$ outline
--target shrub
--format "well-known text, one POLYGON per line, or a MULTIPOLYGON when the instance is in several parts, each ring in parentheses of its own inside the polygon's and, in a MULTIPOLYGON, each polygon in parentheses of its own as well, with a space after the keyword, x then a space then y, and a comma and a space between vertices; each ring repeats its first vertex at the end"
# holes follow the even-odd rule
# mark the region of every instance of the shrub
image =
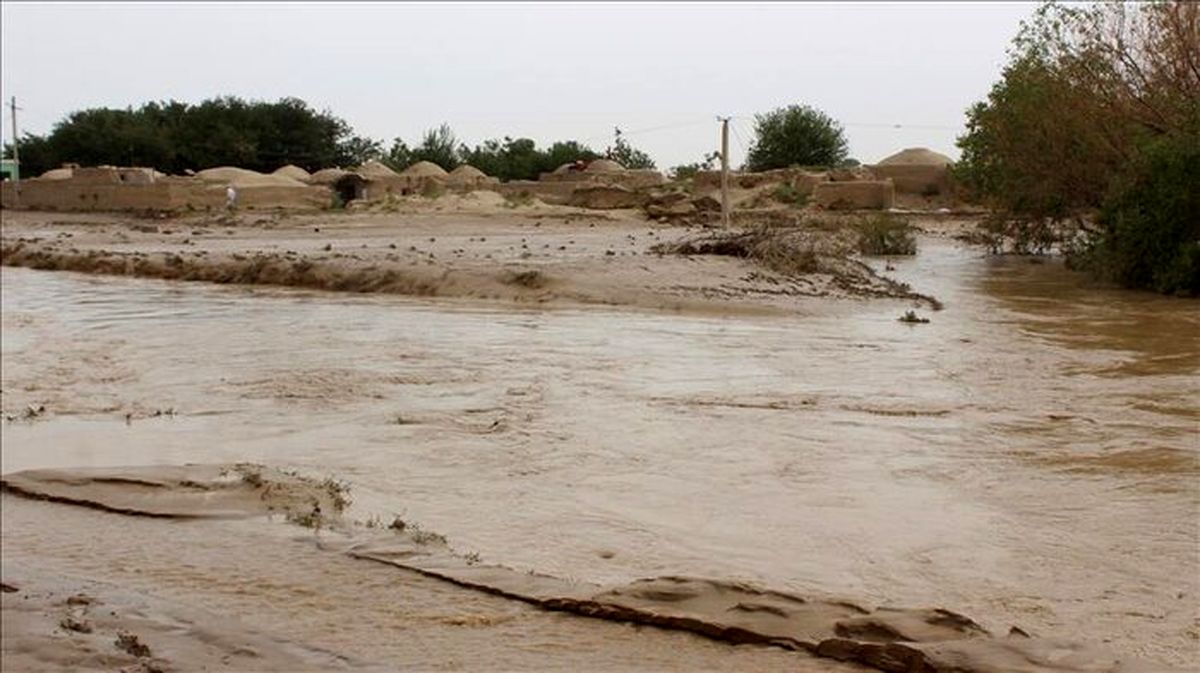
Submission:
POLYGON ((655 163, 647 153, 632 146, 623 136, 621 131, 617 128, 614 144, 606 149, 605 157, 614 161, 629 169, 656 169, 655 163))
POLYGON ((532 205, 534 198, 532 194, 527 190, 523 190, 515 193, 507 193, 504 195, 505 205, 510 208, 515 208, 523 206, 528 206, 532 205))
POLYGON ((912 255, 916 253, 917 246, 909 221, 886 214, 881 214, 865 219, 857 224, 859 237, 857 245, 859 252, 865 255, 912 255))
POLYGON ((1200 294, 1200 215, 1195 186, 1200 138, 1200 83, 1193 56, 1200 41, 1200 4, 1169 0, 1151 3, 1115 2, 1074 5, 1046 2, 1014 39, 1009 63, 987 97, 967 111, 967 132, 957 141, 963 153, 953 172, 964 193, 997 211, 986 235, 992 237, 994 250, 1011 240, 1013 250, 1044 252, 1059 243, 1073 264, 1128 287, 1180 294, 1200 294))
POLYGON ((771 197, 776 201, 794 207, 804 207, 808 201, 808 195, 803 193, 792 185, 787 183, 781 183, 774 188, 770 193, 771 197))
POLYGON ((1200 296, 1200 191, 1196 182, 1200 169, 1200 140, 1193 138, 1155 140, 1144 149, 1142 158, 1127 177, 1114 185, 1098 218, 1101 230, 1093 245, 1082 254, 1081 265, 1126 287, 1151 289, 1163 293, 1200 296))

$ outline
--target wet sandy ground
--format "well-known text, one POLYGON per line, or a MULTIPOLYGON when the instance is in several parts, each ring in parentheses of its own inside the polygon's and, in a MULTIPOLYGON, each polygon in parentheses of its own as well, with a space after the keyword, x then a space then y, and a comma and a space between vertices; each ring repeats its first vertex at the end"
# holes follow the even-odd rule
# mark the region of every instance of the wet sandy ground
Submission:
MULTIPOLYGON (((906 296, 869 269, 839 262, 823 272, 793 277, 732 257, 661 255, 655 248, 708 230, 649 222, 634 211, 596 211, 545 205, 513 210, 492 206, 453 212, 355 213, 287 215, 241 213, 235 216, 190 216, 161 220, 93 214, 6 212, 0 231, 4 265, 133 276, 459 299, 501 301, 523 305, 606 305, 727 314, 793 311, 799 302, 834 296, 906 296)), ((806 237, 815 251, 844 250, 843 236, 814 227, 806 237)), ((966 219, 926 221, 941 232, 961 229, 966 219)), ((929 302, 909 299, 911 305, 924 308, 929 302)))
POLYGON ((114 670, 131 662, 110 646, 115 631, 123 629, 139 634, 155 655, 172 663, 172 670, 276 670, 508 670, 669 671, 725 670, 850 672, 862 669, 775 648, 727 645, 686 633, 593 620, 539 610, 526 604, 464 589, 406 571, 317 549, 314 534, 287 525, 265 526, 260 522, 186 522, 128 517, 69 506, 35 502, 5 494, 2 499, 4 579, 19 578, 20 593, 4 594, 5 670, 38 670, 38 662, 58 655, 81 636, 58 627, 68 597, 81 592, 96 599, 95 616, 117 611, 112 628, 95 624, 103 638, 77 655, 82 666, 68 670, 114 670), (9 602, 35 604, 28 616, 8 610, 9 602), (8 639, 27 629, 45 641, 8 639))
MULTIPOLYGON (((403 516, 448 536, 453 546, 514 567, 600 582, 674 573, 749 579, 780 588, 854 595, 875 604, 936 605, 964 613, 1000 632, 1012 623, 1038 635, 1082 637, 1164 663, 1188 665, 1200 656, 1197 597, 1200 593, 1200 450, 1197 446, 1200 317, 1187 301, 1089 288, 1054 264, 983 260, 977 252, 940 239, 924 239, 918 258, 897 263, 899 277, 947 302, 929 325, 898 325, 899 301, 795 302, 791 316, 723 316, 597 309, 515 310, 480 304, 220 287, 3 269, 3 410, 12 416, 45 405, 44 414, 3 424, 3 472, 36 467, 255 460, 339 476, 352 484, 356 518, 403 516)), ((184 540, 219 549, 231 531, 189 532, 155 556, 92 536, 112 526, 114 539, 137 539, 145 522, 4 497, 4 569, 49 560, 65 573, 83 573, 98 558, 120 569, 97 574, 166 597, 202 596, 203 581, 177 577, 184 540)), ((234 612, 255 615, 251 623, 290 631, 300 618, 265 609, 277 601, 239 584, 247 594, 234 612)), ((366 617, 330 647, 377 659, 366 617)), ((245 533, 250 566, 279 568, 278 545, 252 545, 245 533)), ((429 656, 428 665, 475 652, 460 642, 429 656)), ((217 560, 200 553, 192 574, 223 575, 217 560)), ((773 663, 729 661, 732 668, 769 668, 773 663)), ((226 614, 233 606, 211 598, 210 610, 226 614)), ((468 603, 432 598, 447 610, 468 603)))

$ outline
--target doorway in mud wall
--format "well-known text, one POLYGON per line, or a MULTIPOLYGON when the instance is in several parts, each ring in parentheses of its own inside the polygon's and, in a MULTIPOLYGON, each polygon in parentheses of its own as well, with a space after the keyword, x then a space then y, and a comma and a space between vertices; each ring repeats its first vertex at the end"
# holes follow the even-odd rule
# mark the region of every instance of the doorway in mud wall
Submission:
POLYGON ((347 204, 351 201, 365 199, 367 195, 367 181, 361 176, 352 173, 343 176, 334 183, 333 187, 339 198, 342 204, 347 204))

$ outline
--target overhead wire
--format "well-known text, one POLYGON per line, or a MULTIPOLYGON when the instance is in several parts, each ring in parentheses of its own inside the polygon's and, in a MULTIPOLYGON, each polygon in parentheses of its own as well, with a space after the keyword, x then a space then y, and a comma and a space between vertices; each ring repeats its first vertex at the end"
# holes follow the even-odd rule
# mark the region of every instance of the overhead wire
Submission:
MULTIPOLYGON (((624 137, 660 131, 699 126, 699 125, 711 123, 711 119, 707 117, 702 120, 698 120, 661 125, 631 130, 626 130, 622 129, 620 135, 624 137)), ((594 141, 607 139, 611 137, 609 134, 590 136, 580 141, 586 143, 594 141)), ((617 128, 621 127, 613 125, 617 128)))

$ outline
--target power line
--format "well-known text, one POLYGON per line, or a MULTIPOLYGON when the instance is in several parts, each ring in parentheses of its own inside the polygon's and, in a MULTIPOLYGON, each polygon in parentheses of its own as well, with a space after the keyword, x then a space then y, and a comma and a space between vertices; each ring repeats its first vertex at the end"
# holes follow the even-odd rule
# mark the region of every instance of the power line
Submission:
POLYGON ((848 127, 877 128, 905 129, 924 130, 958 130, 962 127, 955 127, 935 125, 917 124, 883 123, 864 123, 851 122, 841 124, 848 127))
POLYGON ((748 155, 748 144, 743 141, 741 137, 741 134, 738 129, 738 126, 735 122, 731 127, 735 141, 737 144, 744 157, 748 155))
MULTIPOLYGON (((944 130, 953 131, 960 130, 962 126, 948 126, 944 125, 889 122, 838 122, 845 127, 880 128, 926 130, 944 130)), ((739 120, 752 120, 754 116, 740 115, 735 115, 730 119, 739 120)))
MULTIPOLYGON (((702 120, 685 122, 655 126, 632 130, 628 131, 624 130, 620 131, 622 136, 629 136, 666 130, 693 127, 710 123, 709 117, 702 120)), ((609 138, 610 136, 606 134, 588 137, 579 142, 587 143, 597 140, 604 140, 609 138)))

